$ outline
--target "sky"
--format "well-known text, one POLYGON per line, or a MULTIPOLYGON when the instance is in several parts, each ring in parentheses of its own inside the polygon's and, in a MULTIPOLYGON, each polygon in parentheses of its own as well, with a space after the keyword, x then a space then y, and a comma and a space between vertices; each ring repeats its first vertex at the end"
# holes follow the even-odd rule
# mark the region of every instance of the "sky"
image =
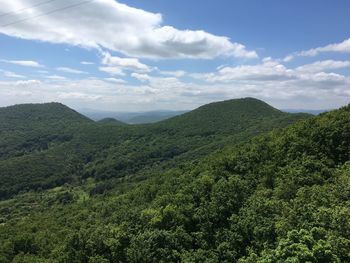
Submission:
POLYGON ((61 102, 75 109, 91 109, 112 111, 188 110, 210 102, 245 97, 255 97, 281 109, 333 109, 350 103, 350 1, 346 0, 284 0, 204 0, 200 1, 128 0, 0 0, 0 107, 23 103, 61 102))

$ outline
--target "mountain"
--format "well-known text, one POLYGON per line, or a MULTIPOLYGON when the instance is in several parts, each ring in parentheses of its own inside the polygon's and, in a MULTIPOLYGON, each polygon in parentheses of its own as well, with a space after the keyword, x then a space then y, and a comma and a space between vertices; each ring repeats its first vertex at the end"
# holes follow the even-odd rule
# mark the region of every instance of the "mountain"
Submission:
POLYGON ((101 111, 90 109, 82 109, 78 111, 88 117, 96 121, 98 121, 107 118, 114 118, 128 124, 140 124, 153 123, 161 121, 184 113, 188 111, 171 111, 163 110, 144 112, 119 112, 101 111))
POLYGON ((260 100, 252 98, 243 98, 211 103, 177 117, 169 119, 159 124, 162 126, 188 133, 217 133, 229 133, 243 131, 249 127, 258 123, 262 124, 267 121, 284 120, 291 118, 306 118, 310 116, 307 114, 289 114, 276 109, 264 102, 260 100))
POLYGON ((125 125, 126 124, 122 122, 113 118, 105 118, 100 120, 99 119, 98 123, 103 124, 121 125, 125 125))
MULTIPOLYGON (((8 198, 22 191, 48 189, 68 183, 77 185, 82 179, 92 178, 98 181, 113 180, 110 184, 117 183, 120 178, 137 177, 146 177, 155 170, 163 170, 180 164, 197 160, 212 152, 248 139, 260 133, 283 127, 302 119, 308 118, 310 115, 283 113, 260 101, 253 99, 239 99, 208 105, 177 117, 154 124, 140 125, 102 125, 90 120, 62 105, 53 104, 33 105, 25 105, 26 113, 22 115, 29 120, 26 127, 33 130, 34 135, 25 133, 26 136, 13 138, 8 134, 3 142, 2 152, 0 160, 0 178, 3 182, 0 186, 0 199, 8 198), (37 112, 39 107, 46 115, 42 123, 37 112), (52 107, 58 110, 45 111, 52 107), (52 119, 52 124, 45 124, 52 119), (36 129, 38 125, 44 128, 36 129)), ((4 108, 3 113, 11 116, 12 108, 4 108)), ((15 123, 21 123, 19 119, 15 123)))
POLYGON ((306 113, 314 115, 318 115, 322 113, 330 111, 330 109, 326 109, 320 110, 322 109, 317 110, 303 109, 284 109, 283 111, 291 113, 306 113))
POLYGON ((181 115, 187 112, 188 111, 152 111, 150 112, 137 113, 131 114, 127 119, 126 117, 126 122, 130 124, 139 124, 154 123, 162 121, 171 118, 175 116, 181 115))
MULTIPOLYGON (((186 128, 182 135, 190 135, 185 139, 188 144, 198 136, 203 136, 205 144, 211 137, 207 132, 194 135, 199 129, 201 121, 203 129, 209 121, 223 127, 228 146, 189 163, 176 162, 174 166, 161 170, 153 169, 147 171, 152 175, 137 181, 125 177, 113 186, 106 178, 97 184, 90 180, 80 185, 65 185, 48 191, 19 194, 14 199, 0 202, 0 238, 2 245, 0 249, 0 262, 205 262, 350 262, 350 211, 349 207, 350 179, 350 106, 314 117, 301 119, 285 128, 273 130, 231 145, 229 131, 234 131, 238 125, 246 125, 248 119, 231 115, 248 111, 248 115, 256 120, 267 120, 270 115, 272 125, 284 115, 260 101, 244 99, 203 106, 183 118, 178 117, 156 125, 142 126, 145 130, 164 132, 163 128, 169 126, 186 128), (192 130, 188 129, 189 123, 182 118, 193 121, 199 119, 192 130), (226 121, 226 125, 215 123, 217 116, 226 121), (226 118, 224 112, 232 108, 236 109, 226 118), (246 106, 247 102, 260 110, 255 110, 246 106), (229 121, 242 118, 239 123, 229 121)), ((146 140, 148 148, 155 142, 146 140)), ((176 132, 170 136, 178 136, 176 132)))
POLYGON ((35 126, 39 126, 62 127, 67 126, 76 123, 91 122, 91 120, 62 104, 58 103, 46 103, 44 104, 23 104, 0 108, 0 129, 2 132, 8 130, 23 130, 27 131, 35 126))
POLYGON ((92 123, 91 120, 73 110, 59 103, 49 103, 45 104, 26 104, 0 108, 0 160, 12 156, 19 156, 34 151, 47 148, 49 144, 68 140, 72 136, 70 131, 72 128, 80 125, 92 123))

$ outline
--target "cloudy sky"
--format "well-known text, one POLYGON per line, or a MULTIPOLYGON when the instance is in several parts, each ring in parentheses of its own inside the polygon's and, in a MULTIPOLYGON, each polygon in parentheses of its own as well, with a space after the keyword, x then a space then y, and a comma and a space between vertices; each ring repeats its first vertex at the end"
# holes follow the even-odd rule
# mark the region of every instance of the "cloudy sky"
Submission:
POLYGON ((242 97, 257 97, 281 109, 328 109, 338 107, 350 103, 350 2, 346 0, 323 1, 315 0, 302 1, 288 0, 220 0, 179 0, 175 1, 153 0, 138 1, 134 0, 0 0, 0 106, 22 103, 33 103, 57 101, 77 109, 86 108, 115 111, 144 111, 162 109, 191 109, 209 102, 242 97))

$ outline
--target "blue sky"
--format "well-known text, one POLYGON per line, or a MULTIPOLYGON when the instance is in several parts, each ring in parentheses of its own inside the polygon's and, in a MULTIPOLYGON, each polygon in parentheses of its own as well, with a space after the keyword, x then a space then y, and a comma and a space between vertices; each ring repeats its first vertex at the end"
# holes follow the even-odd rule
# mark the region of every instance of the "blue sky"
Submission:
POLYGON ((0 15, 0 106, 22 103, 58 101, 77 109, 86 108, 119 111, 143 111, 161 109, 191 109, 209 102, 242 97, 257 97, 279 108, 325 109, 340 107, 350 102, 350 89, 350 1, 326 1, 229 0, 183 1, 172 1, 154 0, 150 1, 78 0, 71 1, 19 0, 8 1, 0 0, 2 8, 0 15))

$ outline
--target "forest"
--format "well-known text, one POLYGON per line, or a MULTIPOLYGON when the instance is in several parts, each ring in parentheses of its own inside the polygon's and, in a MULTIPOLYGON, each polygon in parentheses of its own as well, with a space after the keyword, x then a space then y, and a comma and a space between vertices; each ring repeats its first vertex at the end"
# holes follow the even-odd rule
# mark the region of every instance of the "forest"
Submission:
POLYGON ((208 104, 185 114, 152 124, 131 125, 109 120, 95 122, 59 103, 18 105, 0 109, 0 262, 77 262, 96 263, 119 262, 305 262, 350 262, 350 106, 315 116, 302 113, 291 114, 280 111, 257 99, 246 98, 208 104))

